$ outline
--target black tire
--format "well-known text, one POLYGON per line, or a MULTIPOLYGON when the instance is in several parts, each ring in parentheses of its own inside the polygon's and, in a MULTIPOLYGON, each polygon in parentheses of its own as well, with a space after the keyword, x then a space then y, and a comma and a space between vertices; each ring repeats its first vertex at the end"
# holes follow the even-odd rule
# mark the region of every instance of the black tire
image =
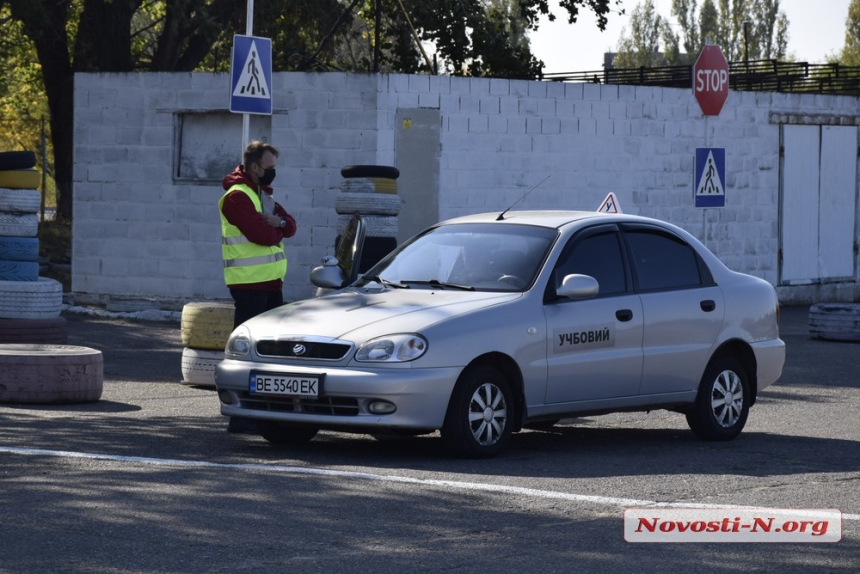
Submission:
POLYGON ((400 173, 397 167, 376 165, 350 165, 342 168, 341 173, 342 177, 347 178, 362 178, 377 177, 395 179, 399 177, 400 173))
POLYGON ((272 444, 287 445, 293 445, 304 444, 310 441, 317 435, 319 429, 313 427, 295 426, 283 423, 268 421, 259 421, 259 428, 262 437, 272 444))
POLYGON ((698 438, 708 441, 724 441, 733 439, 743 430, 748 417, 751 399, 747 373, 739 360, 731 356, 724 356, 713 359, 704 373, 693 409, 685 414, 689 427, 698 438))
POLYGON ((501 452, 508 443, 513 429, 515 409, 511 385, 505 376, 494 368, 486 366, 468 367, 461 376, 452 394, 441 433, 445 447, 452 455, 467 458, 486 458, 494 456, 501 452))
POLYGON ((36 163, 36 154, 32 151, 9 151, 7 152, 0 152, 0 170, 10 170, 29 169, 35 167, 36 163))

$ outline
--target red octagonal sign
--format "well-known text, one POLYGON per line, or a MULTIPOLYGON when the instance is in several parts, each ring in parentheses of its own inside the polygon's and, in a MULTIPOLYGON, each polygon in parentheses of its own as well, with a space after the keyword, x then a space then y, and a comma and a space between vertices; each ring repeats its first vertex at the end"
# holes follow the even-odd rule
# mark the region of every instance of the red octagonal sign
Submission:
POLYGON ((708 116, 718 116, 727 99, 729 91, 729 66, 719 46, 715 45, 705 45, 693 67, 693 89, 694 95, 701 108, 703 115, 708 116))

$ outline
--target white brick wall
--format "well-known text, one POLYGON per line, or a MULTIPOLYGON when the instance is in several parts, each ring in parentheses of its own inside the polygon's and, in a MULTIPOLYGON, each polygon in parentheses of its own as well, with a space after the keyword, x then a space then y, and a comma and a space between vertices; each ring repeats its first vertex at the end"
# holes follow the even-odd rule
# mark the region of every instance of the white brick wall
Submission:
MULTIPOLYGON (((396 75, 282 73, 273 77, 272 143, 282 151, 275 195, 298 220, 299 234, 286 242, 289 264, 284 296, 289 300, 310 296, 309 271, 333 247, 336 216, 333 207, 341 180, 340 167, 351 164, 396 165, 395 114, 398 108, 435 108, 441 112, 439 220, 472 212, 504 210, 547 175, 551 177, 516 207, 594 210, 609 191, 615 192, 624 211, 669 220, 693 232, 731 268, 777 282, 779 155, 779 126, 771 122, 771 114, 856 116, 860 110, 858 98, 815 95, 733 92, 719 118, 703 118, 690 90, 469 78, 396 75), (726 147, 726 208, 705 210, 694 207, 692 196, 694 156, 696 147, 726 147)), ((229 106, 227 74, 78 74, 75 83, 74 213, 72 290, 81 297, 132 296, 180 301, 230 298, 221 274, 218 202, 221 186, 174 182, 177 113, 223 111, 229 106)), ((237 162, 242 145, 240 133, 236 133, 237 162)), ((798 297, 781 288, 786 298, 798 297)))

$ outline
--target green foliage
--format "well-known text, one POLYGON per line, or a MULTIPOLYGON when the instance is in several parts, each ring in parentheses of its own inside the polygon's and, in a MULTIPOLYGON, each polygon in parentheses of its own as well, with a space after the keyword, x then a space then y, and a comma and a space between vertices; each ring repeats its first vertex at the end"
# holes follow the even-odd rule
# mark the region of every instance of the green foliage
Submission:
POLYGON ((36 152, 38 169, 46 175, 45 203, 53 206, 56 201, 56 191, 53 179, 53 156, 51 148, 47 147, 46 166, 42 162, 42 142, 44 133, 48 144, 50 133, 44 120, 49 116, 47 101, 45 94, 41 66, 37 60, 34 46, 24 33, 22 24, 12 19, 8 6, 1 6, 0 13, 4 33, 0 39, 0 58, 7 70, 15 70, 0 77, 0 151, 11 151, 30 150, 36 152))
POLYGON ((845 42, 840 59, 841 64, 849 66, 860 66, 860 0, 851 0, 849 7, 846 21, 845 42))
POLYGON ((673 0, 671 11, 678 24, 679 33, 675 33, 665 20, 654 9, 652 0, 646 0, 632 11, 629 36, 625 29, 619 42, 618 53, 614 65, 618 67, 635 67, 643 65, 688 65, 693 63, 707 41, 720 46, 727 60, 732 61, 770 59, 786 60, 787 56, 788 20, 780 8, 779 0, 716 0, 704 0, 699 10, 697 0, 673 0))

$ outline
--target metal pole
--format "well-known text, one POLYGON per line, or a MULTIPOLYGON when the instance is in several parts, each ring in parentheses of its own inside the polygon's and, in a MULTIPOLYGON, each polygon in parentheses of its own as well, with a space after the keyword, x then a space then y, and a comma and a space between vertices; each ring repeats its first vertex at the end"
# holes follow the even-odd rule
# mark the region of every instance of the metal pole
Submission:
MULTIPOLYGON (((253 22, 254 0, 247 0, 246 23, 246 36, 253 36, 253 22)), ((247 113, 243 113, 242 130, 242 156, 244 153, 244 149, 248 142, 250 129, 250 114, 247 113)))
POLYGON ((42 162, 41 185, 40 214, 40 221, 45 221, 45 208, 47 187, 46 186, 46 174, 47 164, 46 123, 45 116, 42 114, 41 121, 41 156, 42 162))

